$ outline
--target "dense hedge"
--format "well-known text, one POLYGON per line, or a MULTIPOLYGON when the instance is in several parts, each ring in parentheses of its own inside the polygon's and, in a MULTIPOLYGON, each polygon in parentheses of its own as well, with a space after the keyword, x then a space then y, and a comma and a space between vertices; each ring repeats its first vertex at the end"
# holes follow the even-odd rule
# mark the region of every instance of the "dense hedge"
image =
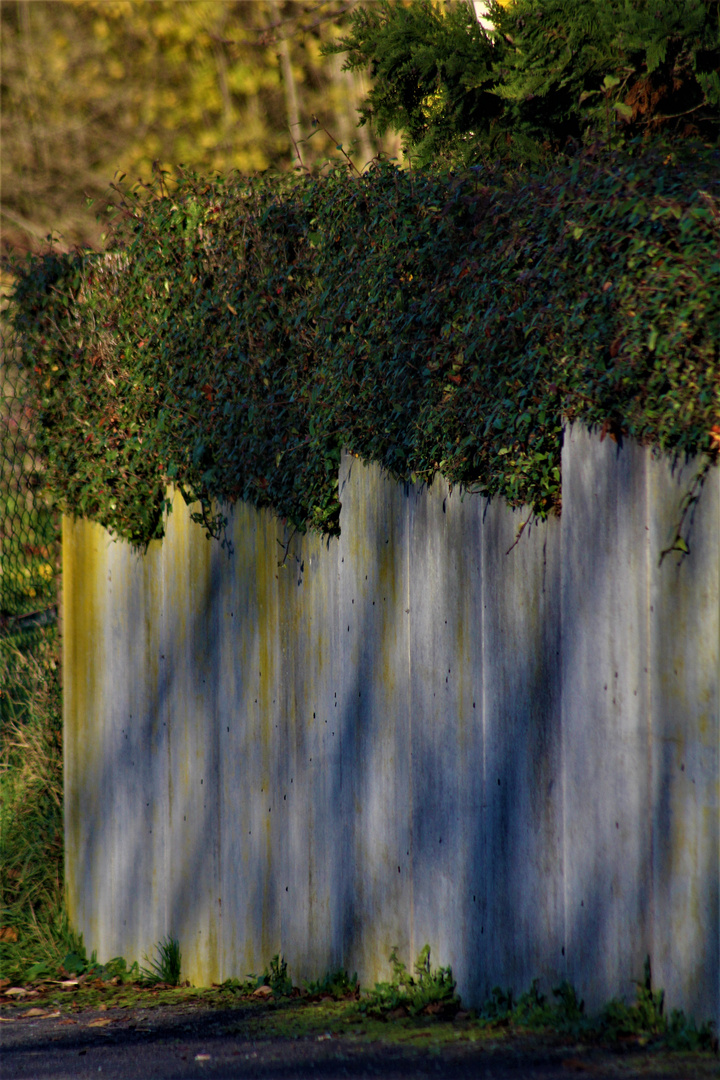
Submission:
POLYGON ((271 179, 174 177, 170 192, 162 175, 149 187, 122 190, 110 246, 114 256, 49 254, 23 267, 14 299, 14 326, 35 385, 50 484, 65 511, 90 516, 138 544, 162 533, 167 482, 202 503, 206 524, 217 530, 216 503, 240 499, 271 507, 297 527, 338 531, 337 465, 342 446, 382 465, 398 478, 430 482, 436 472, 483 494, 529 504, 542 517, 559 507, 562 422, 579 417, 619 439, 623 432, 668 450, 716 455, 720 431, 720 172, 717 151, 687 150, 682 161, 659 149, 618 156, 590 152, 546 176, 510 176, 488 168, 451 176, 419 175, 380 163, 360 178, 339 167, 322 176, 271 179))

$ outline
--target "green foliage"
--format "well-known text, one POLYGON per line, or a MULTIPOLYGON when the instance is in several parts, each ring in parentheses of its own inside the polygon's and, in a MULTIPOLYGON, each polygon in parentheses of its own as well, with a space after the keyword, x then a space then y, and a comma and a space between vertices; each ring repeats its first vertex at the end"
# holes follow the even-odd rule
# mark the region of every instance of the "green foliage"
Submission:
POLYGON ((173 986, 177 986, 180 982, 182 957, 179 942, 174 938, 166 937, 155 946, 156 958, 150 959, 145 955, 143 958, 147 966, 140 969, 140 981, 146 985, 156 985, 160 983, 173 986))
POLYGON ((619 999, 614 999, 603 1008, 596 1023, 601 1035, 609 1041, 633 1036, 660 1041, 669 1048, 675 1050, 698 1050, 711 1049, 717 1042, 713 1035, 713 1023, 704 1021, 698 1029, 693 1018, 688 1020, 682 1010, 673 1009, 669 1018, 664 1013, 664 990, 653 990, 652 984, 650 956, 645 959, 643 979, 636 982, 636 1000, 630 1005, 619 999))
POLYGON ((432 970, 430 964, 430 947, 426 944, 421 951, 415 964, 414 975, 408 972, 405 966, 398 958, 396 947, 391 951, 390 958, 392 973, 390 981, 377 983, 374 988, 362 997, 358 1007, 361 1012, 373 1017, 387 1019, 391 1014, 416 1016, 422 1014, 440 1016, 446 1018, 455 1014, 460 1007, 460 1000, 455 991, 456 984, 450 967, 432 970))
POLYGON ((0 639, 0 903, 0 970, 4 977, 25 980, 28 970, 56 970, 73 941, 65 915, 63 893, 62 741, 62 721, 59 652, 56 628, 46 628, 30 636, 26 634, 0 639))
POLYGON ((256 986, 270 986, 274 997, 283 997, 291 994, 293 987, 292 980, 288 973, 287 963, 280 954, 276 954, 271 958, 269 966, 257 979, 256 986))
POLYGON ((580 1032, 586 1022, 584 1003, 579 999, 573 986, 565 981, 552 991, 555 1002, 551 1001, 539 991, 539 980, 533 980, 531 987, 516 1000, 511 989, 504 991, 498 986, 494 987, 490 996, 478 1011, 478 1017, 487 1024, 510 1025, 534 1029, 551 1027, 556 1030, 580 1032))
MULTIPOLYGON (((146 985, 153 985, 161 980, 154 978, 144 979, 136 961, 129 968, 124 957, 115 957, 103 964, 97 961, 96 950, 88 958, 81 934, 79 937, 73 939, 73 949, 64 956, 59 972, 63 977, 78 978, 78 983, 97 980, 110 983, 123 984, 142 981, 146 985)), ((59 974, 53 970, 52 975, 59 974)))
POLYGON ((351 32, 325 49, 329 52, 347 52, 347 70, 370 70, 373 85, 359 111, 361 125, 372 121, 381 136, 390 128, 403 134, 406 149, 420 166, 435 162, 447 155, 457 154, 459 144, 489 139, 504 107, 497 93, 497 78, 493 69, 497 59, 493 43, 478 23, 469 4, 451 6, 446 12, 430 0, 415 0, 409 6, 382 0, 378 4, 355 8, 351 14, 351 32))
POLYGON ((7 299, 12 287, 11 279, 3 273, 0 277, 0 638, 10 636, 18 644, 23 638, 25 651, 35 632, 56 620, 56 573, 59 568, 60 538, 59 520, 44 490, 44 464, 37 450, 30 384, 13 344, 13 338, 6 319, 7 299))
POLYGON ((499 66, 499 94, 508 105, 504 118, 507 128, 540 148, 546 142, 555 149, 598 138, 617 144, 640 135, 662 134, 675 139, 691 135, 715 142, 720 134, 720 5, 714 0, 672 0, 629 2, 625 0, 548 0, 515 0, 509 7, 495 11, 499 33, 506 35, 508 49, 499 66))
POLYGON ((617 145, 638 136, 659 133, 676 138, 694 135, 716 143, 720 132, 720 8, 716 0, 640 0, 517 0, 488 6, 494 30, 487 32, 477 24, 470 4, 458 4, 443 10, 428 0, 418 0, 409 6, 385 0, 369 9, 357 8, 351 13, 351 30, 331 49, 347 51, 346 66, 352 70, 370 67, 374 82, 360 110, 361 122, 373 121, 380 132, 392 128, 402 134, 406 151, 421 166, 441 163, 468 164, 499 157, 519 164, 532 162, 601 138, 607 145, 617 145))
POLYGON ((499 986, 493 989, 490 997, 478 1011, 478 1019, 488 1025, 535 1030, 552 1030, 582 1041, 615 1043, 619 1040, 633 1038, 643 1045, 650 1042, 674 1050, 710 1050, 717 1045, 712 1022, 705 1022, 698 1028, 693 1018, 689 1020, 681 1010, 673 1010, 669 1018, 664 1015, 664 991, 652 989, 650 958, 646 957, 643 979, 636 982, 636 1000, 629 1004, 618 998, 613 999, 594 1018, 586 1014, 584 1004, 571 984, 565 981, 552 990, 553 1002, 539 991, 538 981, 534 980, 529 990, 515 1000, 511 990, 504 992, 499 986))
POLYGON ((542 518, 559 506, 561 430, 565 420, 581 419, 617 439, 627 434, 671 453, 718 455, 720 298, 718 158, 715 153, 689 146, 686 153, 664 150, 586 154, 545 174, 512 178, 497 167, 448 176, 416 175, 383 164, 356 178, 339 166, 323 177, 202 179, 180 173, 171 195, 161 174, 150 188, 121 189, 112 256, 48 254, 21 267, 11 312, 19 353, 32 384, 49 484, 62 511, 89 516, 139 545, 162 534, 168 482, 179 487, 211 533, 221 532, 220 504, 241 499, 270 508, 297 529, 339 532, 337 469, 341 447, 380 464, 399 480, 431 482, 437 472, 475 492, 527 505, 542 518))
POLYGON ((336 1000, 355 999, 359 994, 359 986, 356 973, 349 977, 345 968, 340 968, 327 973, 319 979, 305 982, 305 990, 308 996, 314 998, 330 997, 336 1000))

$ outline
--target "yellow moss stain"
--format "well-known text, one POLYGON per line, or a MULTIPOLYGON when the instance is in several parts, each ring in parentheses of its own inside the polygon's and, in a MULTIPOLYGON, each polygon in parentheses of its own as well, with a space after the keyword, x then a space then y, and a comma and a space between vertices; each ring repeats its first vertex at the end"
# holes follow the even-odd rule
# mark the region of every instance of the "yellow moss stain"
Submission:
POLYGON ((255 531, 256 543, 253 555, 256 607, 257 669, 250 672, 251 689, 257 685, 257 705, 254 712, 254 726, 260 750, 260 772, 253 776, 253 798, 261 816, 262 832, 260 837, 253 837, 253 849, 258 842, 264 846, 264 869, 261 896, 261 952, 268 957, 277 951, 270 887, 274 876, 272 872, 272 822, 269 808, 272 799, 271 780, 271 768, 274 757, 274 726, 279 713, 279 703, 276 699, 279 632, 278 594, 281 590, 278 580, 280 569, 278 565, 277 522, 268 512, 260 512, 255 531))
POLYGON ((98 776, 102 765, 102 735, 103 723, 102 662, 107 563, 102 553, 109 542, 108 534, 99 526, 84 520, 64 517, 62 528, 63 588, 63 703, 66 771, 65 776, 65 814, 66 892, 70 920, 77 925, 84 913, 86 892, 83 886, 83 874, 88 870, 85 865, 84 836, 94 808, 102 797, 102 792, 96 789, 98 776))

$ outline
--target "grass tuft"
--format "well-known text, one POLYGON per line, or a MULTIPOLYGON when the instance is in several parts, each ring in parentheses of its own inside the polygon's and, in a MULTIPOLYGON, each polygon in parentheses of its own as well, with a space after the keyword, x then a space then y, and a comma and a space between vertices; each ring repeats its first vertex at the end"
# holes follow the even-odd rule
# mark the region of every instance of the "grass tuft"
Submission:
POLYGON ((58 631, 51 627, 28 634, 0 639, 0 849, 0 972, 13 982, 23 981, 56 971, 65 955, 77 945, 67 920, 64 903, 63 868, 63 840, 62 721, 58 631))
POLYGON ((178 940, 167 936, 155 946, 157 959, 148 959, 147 955, 143 957, 147 966, 140 969, 140 982, 147 986, 161 984, 176 986, 180 984, 182 957, 178 940))

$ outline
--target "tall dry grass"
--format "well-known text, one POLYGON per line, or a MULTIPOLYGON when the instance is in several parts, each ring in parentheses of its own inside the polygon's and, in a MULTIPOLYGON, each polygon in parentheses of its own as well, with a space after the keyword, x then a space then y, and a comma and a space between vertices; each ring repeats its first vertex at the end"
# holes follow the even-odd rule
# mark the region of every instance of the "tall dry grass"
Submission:
POLYGON ((63 828, 62 729, 59 640, 55 626, 24 635, 0 639, 0 978, 18 982, 36 974, 55 972, 73 943, 65 914, 63 876, 63 828))

